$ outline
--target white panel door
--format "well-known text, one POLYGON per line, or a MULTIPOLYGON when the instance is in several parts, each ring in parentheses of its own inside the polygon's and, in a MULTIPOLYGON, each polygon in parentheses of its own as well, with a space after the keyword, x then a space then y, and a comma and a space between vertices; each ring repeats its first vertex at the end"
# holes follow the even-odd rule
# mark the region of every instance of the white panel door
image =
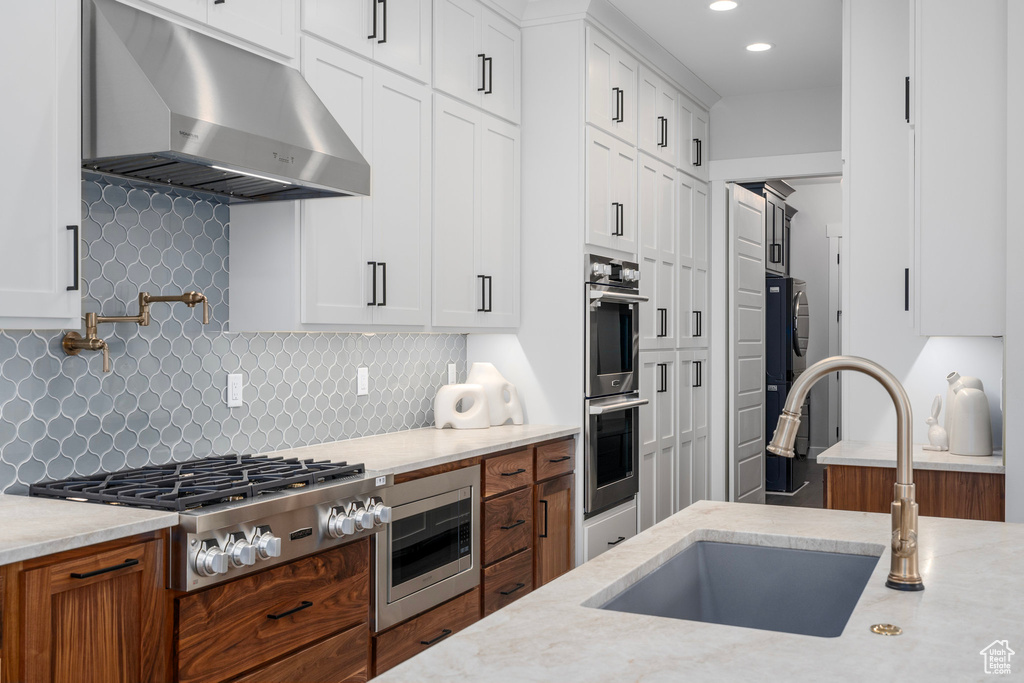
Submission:
POLYGON ((479 106, 485 73, 483 58, 479 57, 482 14, 484 10, 475 0, 435 0, 433 17, 434 27, 433 47, 434 51, 433 72, 433 84, 435 88, 465 101, 479 106))
POLYGON ((691 299, 690 330, 690 341, 696 348, 705 348, 709 347, 710 311, 709 286, 710 256, 709 250, 710 238, 710 223, 708 219, 709 196, 708 185, 698 181, 694 186, 692 217, 693 286, 691 299))
POLYGON ((658 156, 667 163, 674 166, 677 161, 677 152, 679 140, 677 121, 678 113, 677 109, 678 105, 676 91, 663 80, 658 92, 657 113, 662 128, 660 142, 658 149, 658 156))
POLYGON ((692 454, 691 503, 710 498, 710 472, 708 446, 708 400, 707 379, 709 375, 707 350, 700 349, 692 352, 692 372, 689 378, 692 394, 692 415, 693 433, 692 437, 693 449, 692 454))
POLYGON ((374 68, 374 76, 373 185, 373 261, 382 264, 378 276, 377 306, 374 311, 374 324, 424 326, 429 323, 431 247, 431 93, 429 88, 381 68, 374 68))
POLYGON ((661 79, 647 69, 641 67, 639 71, 637 99, 637 147, 642 151, 657 155, 660 149, 662 125, 659 119, 659 92, 661 79))
POLYGON ((407 0, 403 2, 377 0, 376 9, 378 13, 377 38, 372 40, 373 50, 373 58, 380 63, 422 82, 427 83, 430 79, 431 42, 432 17, 431 10, 431 0, 407 0))
POLYGON ((709 181, 709 164, 710 154, 709 143, 710 139, 709 132, 709 113, 699 107, 694 113, 692 128, 692 138, 688 144, 683 140, 680 144, 685 147, 695 147, 692 165, 695 170, 695 175, 702 180, 709 181))
POLYGON ((661 258, 659 243, 660 232, 658 223, 659 219, 658 192, 661 164, 649 155, 641 154, 638 163, 637 202, 637 214, 640 278, 640 293, 649 299, 640 304, 640 350, 661 348, 663 333, 663 313, 659 310, 662 306, 659 285, 659 265, 661 258))
POLYGON ((606 36, 594 28, 587 26, 587 121, 620 138, 629 144, 636 145, 636 115, 637 61, 606 36))
POLYGON ((0 87, 5 103, 3 121, 10 134, 4 146, 7 158, 18 161, 6 164, 0 172, 0 195, 5 209, 0 231, 0 328, 80 328, 81 298, 77 243, 82 220, 81 195, 80 51, 80 3, 67 0, 41 0, 7 9, 5 39, 0 47, 0 87))
POLYGON ((478 324, 479 310, 484 307, 486 293, 477 269, 479 245, 477 240, 480 215, 482 177, 478 172, 481 155, 481 114, 469 106, 440 95, 434 95, 434 146, 444 152, 434 156, 433 301, 433 324, 440 326, 472 327, 478 324))
POLYGON ((680 510, 692 504, 692 467, 694 432, 693 410, 694 400, 694 373, 693 352, 683 350, 677 353, 677 398, 678 404, 676 412, 679 447, 676 486, 677 505, 680 510))
POLYGON ((678 466, 677 413, 677 359, 675 351, 662 351, 658 353, 660 376, 656 377, 655 403, 657 412, 657 426, 659 437, 658 452, 656 468, 657 474, 657 490, 655 516, 657 522, 664 520, 678 510, 675 492, 678 466))
MULTIPOLYGON (((373 309, 367 305, 371 300, 371 273, 366 263, 372 256, 372 220, 374 187, 369 198, 343 197, 301 201, 302 284, 301 288, 302 322, 312 324, 369 324, 372 320, 373 309)), ((377 176, 373 156, 373 65, 342 50, 305 37, 302 44, 302 74, 372 167, 375 181, 377 176)))
POLYGON ((676 110, 679 120, 676 127, 678 131, 677 152, 677 167, 695 177, 706 181, 708 177, 708 116, 707 112, 690 99, 680 94, 678 98, 679 105, 676 110))
POLYGON ((613 195, 621 205, 619 221, 619 235, 616 239, 615 248, 635 255, 637 250, 636 206, 637 160, 637 150, 613 138, 615 153, 612 158, 611 183, 613 195))
POLYGON ((302 31, 316 36, 364 56, 373 57, 373 47, 377 39, 375 35, 374 27, 379 18, 377 10, 377 0, 301 0, 301 25, 302 31))
POLYGON ((678 273, 678 319, 677 332, 679 346, 687 348, 694 346, 693 334, 695 330, 694 325, 693 304, 695 271, 694 246, 694 202, 698 200, 695 194, 695 180, 681 171, 676 173, 676 230, 679 242, 678 273))
POLYGON ((210 4, 207 23, 212 27, 287 57, 295 56, 297 48, 296 16, 297 12, 296 0, 245 0, 245 2, 237 2, 229 1, 210 4))
POLYGON ((594 128, 588 126, 586 132, 586 193, 587 197, 586 212, 586 240, 589 245, 614 248, 618 239, 618 215, 617 202, 614 198, 612 184, 612 168, 616 147, 614 138, 594 128))
POLYGON ((730 245, 730 356, 733 362, 730 377, 730 500, 738 502, 764 503, 764 497, 764 261, 764 226, 765 199, 737 185, 729 184, 728 222, 730 245))
POLYGON ((480 196, 479 247, 477 275, 484 276, 487 296, 486 311, 481 314, 480 324, 489 327, 515 327, 519 326, 520 276, 520 128, 485 114, 481 114, 481 157, 478 165, 481 188, 480 196))
POLYGON ((661 442, 658 426, 659 412, 657 402, 657 393, 660 389, 661 367, 661 359, 658 351, 647 351, 640 354, 640 396, 649 402, 639 408, 640 449, 639 457, 640 469, 639 487, 637 502, 639 531, 643 531, 655 523, 658 491, 657 465, 661 442))
POLYGON ((481 100, 483 108, 492 113, 514 123, 518 123, 520 119, 521 77, 521 34, 520 29, 489 10, 483 13, 481 51, 485 55, 486 81, 481 100))

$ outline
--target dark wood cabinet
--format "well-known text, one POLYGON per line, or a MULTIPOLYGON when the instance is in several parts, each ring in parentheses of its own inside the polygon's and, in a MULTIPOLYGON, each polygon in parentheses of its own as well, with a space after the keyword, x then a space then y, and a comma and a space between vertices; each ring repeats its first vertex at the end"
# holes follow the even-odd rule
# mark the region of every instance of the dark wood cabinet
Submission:
POLYGON ((535 560, 534 583, 535 587, 539 587, 572 569, 574 565, 574 554, 573 531, 574 526, 573 503, 574 474, 570 473, 535 485, 535 524, 537 530, 534 549, 535 560))
POLYGON ((170 679, 170 620, 166 618, 165 549, 162 534, 152 534, 90 547, 5 567, 3 679, 28 683, 98 683, 151 681, 161 683, 170 679))
POLYGON ((482 546, 482 565, 487 566, 523 549, 530 547, 533 534, 532 486, 487 500, 483 503, 482 546))
POLYGON ((368 648, 369 631, 366 624, 360 624, 251 673, 236 679, 231 683, 281 683, 287 681, 306 683, 363 683, 367 680, 368 648))
MULTIPOLYGON (((994 521, 1005 521, 1005 478, 1004 474, 915 469, 916 499, 919 506, 919 515, 926 516, 994 521)), ((824 484, 825 508, 890 514, 896 475, 895 468, 829 465, 825 469, 824 484)))
POLYGON ((533 571, 533 550, 527 549, 483 569, 482 585, 483 617, 507 605, 532 591, 534 586, 533 571))
POLYGON ((374 639, 375 676, 380 674, 476 622, 480 617, 480 588, 475 588, 468 592, 377 635, 374 639))

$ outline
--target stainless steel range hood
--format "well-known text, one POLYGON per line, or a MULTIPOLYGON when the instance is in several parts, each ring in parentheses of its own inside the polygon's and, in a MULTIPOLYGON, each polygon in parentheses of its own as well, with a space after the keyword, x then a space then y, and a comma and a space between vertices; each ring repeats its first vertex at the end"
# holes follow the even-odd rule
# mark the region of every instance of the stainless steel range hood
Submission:
POLYGON ((298 71, 113 0, 83 0, 83 169, 221 195, 233 202, 282 200, 351 195, 370 195, 370 166, 298 71))

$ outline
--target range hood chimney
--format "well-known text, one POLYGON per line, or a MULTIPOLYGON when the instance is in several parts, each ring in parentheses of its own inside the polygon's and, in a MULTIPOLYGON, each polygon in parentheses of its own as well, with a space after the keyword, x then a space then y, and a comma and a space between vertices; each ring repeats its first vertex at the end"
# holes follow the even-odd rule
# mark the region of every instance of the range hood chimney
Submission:
POLYGON ((83 169, 223 196, 231 202, 285 200, 354 195, 367 196, 370 192, 370 168, 364 158, 298 71, 273 61, 112 0, 83 0, 83 169))

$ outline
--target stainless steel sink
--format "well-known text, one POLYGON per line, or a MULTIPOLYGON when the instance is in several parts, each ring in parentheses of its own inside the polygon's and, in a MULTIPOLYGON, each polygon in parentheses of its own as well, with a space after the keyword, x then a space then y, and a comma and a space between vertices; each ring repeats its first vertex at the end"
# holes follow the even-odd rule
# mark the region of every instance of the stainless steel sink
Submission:
POLYGON ((878 556, 837 553, 704 541, 699 540, 599 608, 608 610, 822 637, 838 637, 842 632, 878 561, 878 556))

